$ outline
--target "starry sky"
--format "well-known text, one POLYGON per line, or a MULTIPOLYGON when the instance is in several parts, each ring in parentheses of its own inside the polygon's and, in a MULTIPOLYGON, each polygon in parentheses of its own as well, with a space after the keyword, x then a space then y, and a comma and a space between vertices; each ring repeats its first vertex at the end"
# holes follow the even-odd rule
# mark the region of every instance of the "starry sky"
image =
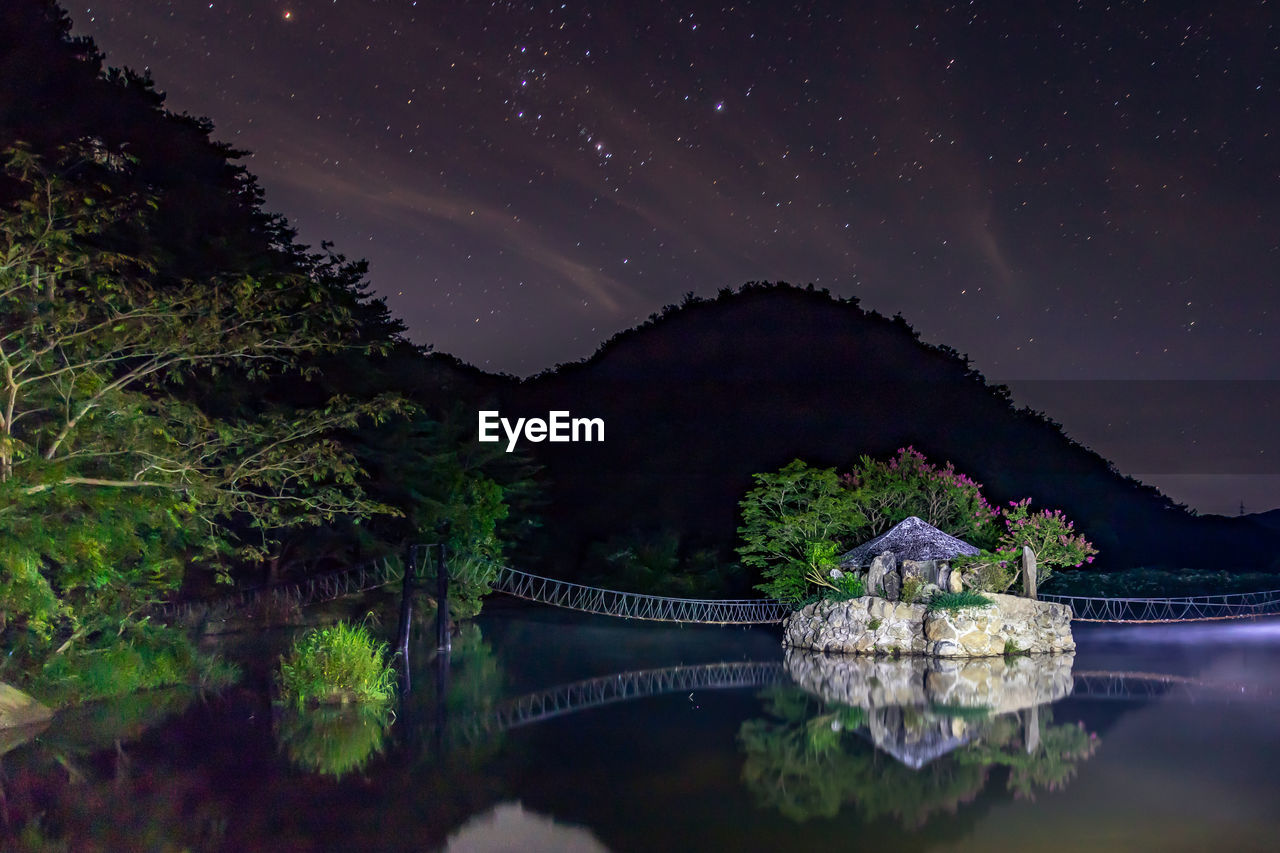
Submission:
POLYGON ((1272 3, 985 2, 939 3, 470 2, 394 0, 84 0, 68 6, 78 33, 93 36, 111 64, 150 69, 172 108, 213 119, 216 137, 254 153, 246 162, 265 187, 268 207, 289 217, 306 243, 333 240, 339 251, 371 261, 371 282, 416 339, 491 371, 528 375, 590 354, 605 339, 691 291, 705 296, 752 279, 812 283, 885 314, 901 313, 929 342, 949 345, 1122 468, 1203 512, 1257 511, 1280 505, 1280 329, 1280 10, 1272 3))

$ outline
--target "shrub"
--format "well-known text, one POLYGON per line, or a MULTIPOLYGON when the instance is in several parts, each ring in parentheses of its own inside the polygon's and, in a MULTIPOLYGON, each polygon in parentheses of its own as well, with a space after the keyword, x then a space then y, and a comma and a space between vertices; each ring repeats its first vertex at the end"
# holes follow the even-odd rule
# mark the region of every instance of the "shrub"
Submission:
POLYGON ((901 588, 900 599, 903 603, 914 603, 919 599, 925 585, 923 581, 916 577, 909 577, 904 580, 901 588))
POLYGON ((385 660, 387 644, 377 642, 363 624, 351 625, 340 622, 332 626, 309 630, 295 644, 287 657, 281 658, 278 682, 282 698, 287 703, 302 707, 307 705, 357 702, 376 705, 387 704, 392 698, 395 679, 394 671, 385 660))
POLYGON ((811 468, 799 460, 795 460, 776 473, 754 475, 757 486, 740 501, 743 524, 738 530, 744 542, 738 549, 744 566, 762 569, 763 582, 755 587, 775 599, 795 605, 811 594, 812 571, 824 578, 834 563, 834 555, 839 552, 840 543, 853 536, 863 524, 834 470, 811 468))
POLYGON ((1023 545, 1028 546, 1036 556, 1038 585, 1045 583, 1056 568, 1079 567, 1092 562, 1098 550, 1087 540, 1074 531, 1074 524, 1059 510, 1044 510, 1034 513, 1030 511, 1030 497, 1019 501, 1011 502, 1003 513, 1005 528, 999 539, 998 551, 1020 555, 1023 545))
POLYGON ((49 704, 58 706, 127 695, 139 691, 181 685, 217 688, 238 680, 241 675, 236 667, 215 656, 201 656, 186 634, 163 625, 137 624, 117 638, 113 645, 72 649, 51 659, 28 685, 37 697, 49 704))
POLYGON ((991 600, 979 593, 969 590, 964 590, 958 593, 943 592, 934 596, 927 606, 927 610, 931 612, 941 610, 957 610, 970 607, 980 607, 992 604, 991 600))
POLYGON ((916 516, 947 533, 983 547, 991 546, 1000 532, 998 510, 990 505, 982 493, 980 484, 955 470, 950 461, 941 468, 932 464, 911 446, 899 450, 897 456, 886 462, 879 462, 864 455, 852 472, 842 478, 854 508, 865 519, 869 535, 878 535, 909 516, 916 516))
POLYGON ((966 587, 976 592, 997 593, 1005 593, 1019 577, 1019 555, 1014 552, 1001 552, 983 551, 977 555, 957 557, 952 563, 954 571, 963 571, 966 587))

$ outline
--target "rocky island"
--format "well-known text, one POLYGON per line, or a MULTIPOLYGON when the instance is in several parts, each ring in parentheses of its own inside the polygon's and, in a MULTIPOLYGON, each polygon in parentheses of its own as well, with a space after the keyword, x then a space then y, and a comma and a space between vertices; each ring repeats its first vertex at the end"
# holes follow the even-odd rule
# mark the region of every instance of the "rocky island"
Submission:
POLYGON ((869 595, 844 600, 821 600, 806 606, 784 619, 784 646, 818 651, 873 655, 923 655, 945 658, 991 657, 1012 654, 1038 654, 1074 651, 1070 607, 1035 599, 1035 560, 1029 549, 1024 551, 1023 580, 1025 596, 986 593, 987 604, 950 608, 933 606, 941 592, 959 593, 966 588, 964 574, 950 565, 957 556, 978 554, 978 549, 912 516, 882 535, 844 554, 838 572, 858 572, 869 595))

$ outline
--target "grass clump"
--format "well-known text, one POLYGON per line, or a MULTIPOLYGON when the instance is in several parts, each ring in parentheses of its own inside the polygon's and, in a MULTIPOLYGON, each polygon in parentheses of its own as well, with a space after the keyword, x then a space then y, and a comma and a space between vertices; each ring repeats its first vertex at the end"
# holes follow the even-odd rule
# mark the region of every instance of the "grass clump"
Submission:
POLYGON ((298 706, 358 703, 372 705, 386 705, 393 697, 395 674, 387 660, 387 643, 376 641, 365 625, 340 622, 334 625, 310 630, 297 641, 287 656, 281 658, 278 680, 281 696, 285 703, 298 706))
POLYGON ((964 590, 958 593, 944 592, 935 595, 926 606, 929 612, 944 610, 958 610, 963 608, 988 606, 993 603, 989 598, 971 590, 964 590))

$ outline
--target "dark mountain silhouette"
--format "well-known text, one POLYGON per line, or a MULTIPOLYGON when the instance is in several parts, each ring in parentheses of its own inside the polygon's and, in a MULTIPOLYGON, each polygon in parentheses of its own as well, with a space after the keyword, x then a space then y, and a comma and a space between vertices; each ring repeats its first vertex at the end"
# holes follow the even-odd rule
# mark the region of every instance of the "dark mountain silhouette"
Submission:
MULTIPOLYGON (((1280 508, 1264 512, 1248 514, 1241 517, 1244 520, 1250 521, 1274 531, 1280 531, 1280 508)), ((1225 518, 1221 516, 1215 516, 1218 518, 1225 518)))
POLYGON ((727 555, 736 540, 737 502, 750 486, 752 473, 775 470, 793 458, 845 469, 862 454, 883 457, 911 444, 938 463, 948 459, 981 482, 995 502, 1031 496, 1037 506, 1062 508, 1102 550, 1097 568, 1136 566, 1259 568, 1271 563, 1270 532, 1253 520, 1195 516, 1154 489, 1122 475, 1108 461, 1068 438, 1059 425, 1040 413, 1013 407, 1006 388, 990 385, 953 349, 925 344, 901 317, 888 318, 820 291, 784 285, 751 284, 710 301, 688 298, 640 327, 617 335, 588 360, 567 365, 519 383, 470 382, 500 399, 503 416, 544 416, 553 409, 606 420, 604 444, 523 444, 546 468, 550 483, 545 536, 555 569, 572 573, 588 545, 626 528, 678 530, 691 546, 718 545, 727 555))

